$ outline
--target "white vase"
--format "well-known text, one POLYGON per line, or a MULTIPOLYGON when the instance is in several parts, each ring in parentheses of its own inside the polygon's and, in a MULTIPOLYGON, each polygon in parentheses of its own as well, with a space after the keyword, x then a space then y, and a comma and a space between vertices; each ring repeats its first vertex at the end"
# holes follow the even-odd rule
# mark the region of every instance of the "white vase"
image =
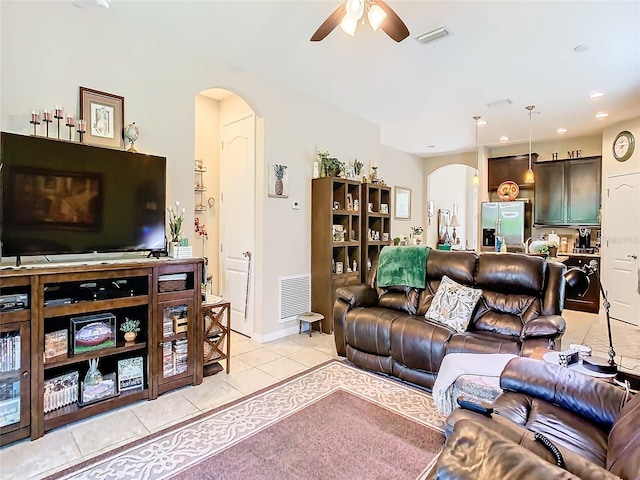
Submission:
POLYGON ((178 254, 179 246, 180 246, 179 242, 169 242, 168 247, 168 256, 173 258, 177 258, 178 254))

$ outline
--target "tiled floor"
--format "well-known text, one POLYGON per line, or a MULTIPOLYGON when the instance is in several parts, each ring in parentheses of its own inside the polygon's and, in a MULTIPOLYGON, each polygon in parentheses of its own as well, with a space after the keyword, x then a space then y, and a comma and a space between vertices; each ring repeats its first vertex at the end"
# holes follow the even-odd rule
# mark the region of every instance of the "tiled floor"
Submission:
MULTIPOLYGON (((179 422, 263 388, 336 356, 333 336, 315 333, 310 338, 307 334, 293 335, 280 340, 260 345, 238 334, 232 334, 231 374, 221 372, 205 379, 202 385, 184 388, 161 396, 156 401, 145 401, 55 430, 34 441, 22 441, 0 450, 0 479, 15 479, 40 478, 179 422)), ((563 347, 573 343, 593 343, 595 353, 606 356, 606 323, 603 316, 565 310, 563 315, 567 321, 567 330, 563 338, 563 347)), ((640 328, 613 321, 613 339, 619 363, 624 367, 640 371, 640 328)))

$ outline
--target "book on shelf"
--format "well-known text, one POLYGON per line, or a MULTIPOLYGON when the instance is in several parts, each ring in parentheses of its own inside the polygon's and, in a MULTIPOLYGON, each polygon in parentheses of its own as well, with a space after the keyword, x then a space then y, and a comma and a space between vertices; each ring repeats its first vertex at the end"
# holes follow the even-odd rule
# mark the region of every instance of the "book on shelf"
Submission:
POLYGON ((18 370, 21 368, 20 362, 21 352, 21 340, 20 335, 16 332, 11 332, 3 335, 0 338, 0 372, 8 372, 18 370))

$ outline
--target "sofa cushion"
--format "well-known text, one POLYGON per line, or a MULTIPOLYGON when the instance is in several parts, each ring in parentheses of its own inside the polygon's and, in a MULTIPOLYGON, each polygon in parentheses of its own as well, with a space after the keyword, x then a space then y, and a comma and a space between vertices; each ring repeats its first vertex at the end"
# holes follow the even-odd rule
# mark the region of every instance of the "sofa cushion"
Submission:
POLYGON ((540 303, 532 297, 527 295, 523 295, 507 294, 498 292, 483 290, 482 297, 475 312, 474 319, 468 330, 477 330, 519 337, 525 321, 523 317, 528 316, 528 312, 535 301, 540 303))
POLYGON ((464 333, 456 333, 450 338, 446 348, 447 354, 452 353, 504 353, 520 355, 520 345, 515 337, 485 332, 466 332, 464 333))
POLYGON ((476 289, 459 284, 445 275, 442 280, 427 312, 426 318, 440 322, 450 327, 459 332, 466 332, 468 324, 472 317, 474 309, 479 299, 482 294, 482 290, 476 289))
POLYGON ((393 360, 409 368, 430 372, 437 372, 444 357, 447 340, 455 331, 439 323, 430 321, 422 317, 412 316, 397 317, 391 326, 391 353, 393 360))
POLYGON ((366 353, 384 356, 391 356, 391 351, 390 346, 391 324, 396 318, 405 316, 405 314, 388 309, 376 307, 364 308, 359 307, 349 311, 346 316, 345 329, 345 339, 347 344, 356 349, 366 353))
POLYGON ((608 450, 606 462, 606 468, 614 474, 624 478, 632 478, 640 476, 640 394, 636 394, 623 408, 617 416, 612 429, 609 435, 608 444, 608 450))
POLYGON ((475 280, 475 286, 484 290, 500 292, 509 292, 509 294, 536 296, 537 298, 543 292, 545 285, 547 268, 545 259, 538 257, 512 253, 488 253, 479 255, 475 280))
POLYGON ((501 416, 529 430, 543 434, 553 442, 577 453, 604 468, 607 455, 607 434, 593 423, 580 416, 546 401, 519 393, 505 392, 494 402, 494 410, 501 416))
POLYGON ((405 286, 385 287, 378 300, 378 306, 380 307, 393 309, 411 315, 416 314, 418 305, 419 294, 417 289, 405 286))

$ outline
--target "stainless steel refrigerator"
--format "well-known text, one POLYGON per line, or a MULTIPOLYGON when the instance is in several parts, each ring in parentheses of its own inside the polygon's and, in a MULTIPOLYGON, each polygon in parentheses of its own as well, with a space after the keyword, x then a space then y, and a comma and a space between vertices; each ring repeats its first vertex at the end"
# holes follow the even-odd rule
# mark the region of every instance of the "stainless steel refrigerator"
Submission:
POLYGON ((498 220, 500 220, 500 224, 499 228, 503 239, 509 249, 520 251, 523 243, 531 234, 531 203, 524 201, 511 201, 509 202, 483 202, 481 208, 481 225, 483 232, 483 250, 491 250, 494 246, 492 239, 492 234, 497 236, 498 224, 498 220))

